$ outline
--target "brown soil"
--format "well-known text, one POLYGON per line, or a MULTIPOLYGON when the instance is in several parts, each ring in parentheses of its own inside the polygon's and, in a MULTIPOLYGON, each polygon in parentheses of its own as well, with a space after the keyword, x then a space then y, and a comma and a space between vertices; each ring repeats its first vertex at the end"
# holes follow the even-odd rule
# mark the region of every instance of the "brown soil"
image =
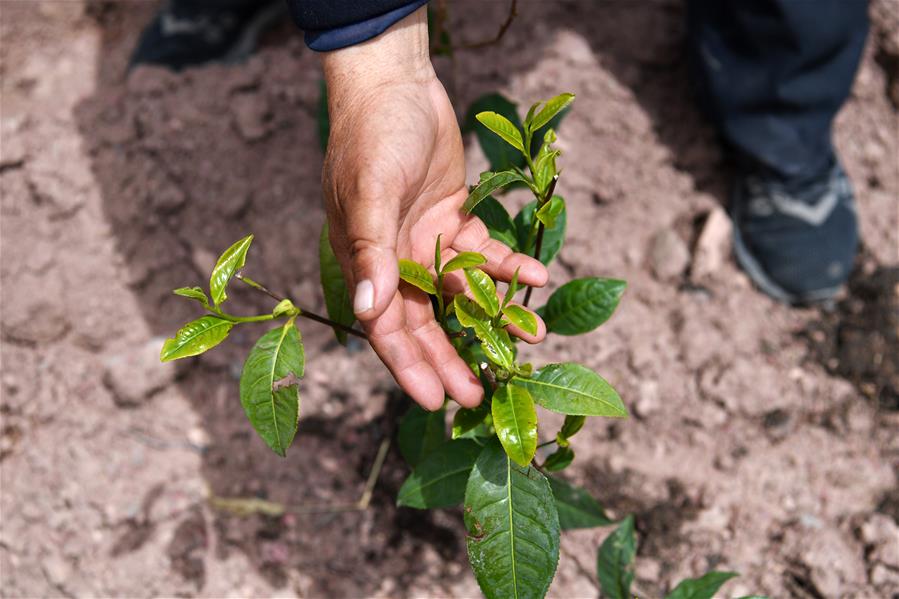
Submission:
MULTIPOLYGON (((351 502, 358 496, 382 438, 389 436, 404 405, 374 354, 358 345, 348 353, 317 325, 303 323, 309 359, 298 438, 287 459, 278 458, 252 433, 238 404, 236 380, 243 356, 261 329, 236 330, 228 344, 176 367, 157 364, 159 342, 196 313, 190 302, 171 296, 172 287, 201 283, 217 252, 249 231, 257 235, 248 273, 321 311, 315 252, 321 220, 316 112, 320 75, 316 58, 286 24, 245 65, 200 67, 178 75, 146 67, 124 77, 128 52, 154 3, 4 2, 0 13, 2 328, 0 594, 6 597, 61 596, 439 596, 474 597, 479 593, 466 563, 461 517, 453 510, 429 514, 394 507, 393 498, 407 471, 392 449, 369 511, 306 514, 308 506, 351 502), (283 516, 243 515, 210 508, 209 496, 257 498, 289 505, 283 516)), ((630 281, 620 312, 603 329, 577 340, 554 338, 531 352, 535 362, 573 358, 597 369, 616 385, 635 417, 621 423, 593 422, 575 440, 578 457, 568 476, 594 493, 614 515, 636 514, 640 539, 636 591, 656 597, 678 580, 714 568, 741 572, 726 594, 766 593, 774 597, 889 597, 899 592, 899 412, 896 404, 899 118, 888 96, 895 89, 899 23, 889 0, 874 2, 875 29, 851 98, 836 122, 836 141, 857 190, 866 253, 849 293, 834 312, 788 309, 757 293, 709 232, 727 188, 727 164, 691 101, 683 60, 682 5, 672 0, 648 3, 619 1, 524 3, 509 33, 496 46, 438 63, 461 111, 481 93, 499 89, 523 105, 566 89, 578 93, 577 105, 561 128, 564 174, 559 190, 569 201, 569 241, 552 271, 557 283, 571 276, 612 275, 630 281), (686 262, 659 263, 672 253, 652 250, 682 244, 686 262)), ((596 597, 595 553, 608 528, 565 533, 553 597, 596 597)), ((490 36, 504 17, 505 3, 451 2, 454 37, 474 40, 490 36)), ((235 311, 271 308, 264 300, 242 291, 233 293, 235 311)), ((484 167, 484 158, 469 139, 469 179, 484 167)), ((548 430, 559 419, 543 414, 548 430)))

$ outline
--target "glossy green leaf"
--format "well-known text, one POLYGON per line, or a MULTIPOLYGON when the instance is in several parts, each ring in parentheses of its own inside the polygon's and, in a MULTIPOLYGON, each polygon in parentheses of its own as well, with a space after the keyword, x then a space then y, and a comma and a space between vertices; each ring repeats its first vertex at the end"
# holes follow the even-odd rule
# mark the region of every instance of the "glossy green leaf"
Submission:
POLYGON ((500 241, 509 247, 514 251, 518 251, 518 243, 516 229, 511 217, 502 204, 491 196, 487 196, 475 206, 471 213, 481 219, 487 227, 491 238, 500 241))
POLYGON ((499 114, 505 117, 517 127, 521 125, 517 111, 517 106, 500 94, 493 93, 482 96, 475 100, 469 108, 463 126, 463 133, 474 132, 482 149, 490 164, 490 169, 494 171, 504 170, 514 166, 523 168, 526 162, 522 153, 508 144, 489 130, 478 123, 476 115, 482 112, 491 111, 499 114))
POLYGON ((559 363, 544 366, 530 378, 514 377, 512 382, 529 390, 535 401, 545 408, 562 414, 627 418, 628 413, 616 391, 599 375, 585 367, 575 363, 559 363))
POLYGON ((631 599, 630 589, 634 579, 634 566, 633 562, 636 554, 636 543, 633 516, 628 515, 614 532, 606 538, 600 547, 597 562, 597 571, 603 595, 611 599, 631 599))
POLYGON ((555 500, 559 516, 560 525, 563 530, 600 527, 615 524, 615 522, 607 516, 602 507, 585 489, 575 486, 560 478, 554 477, 549 477, 549 481, 555 500))
POLYGON ((569 93, 562 93, 547 101, 545 105, 534 116, 530 124, 530 130, 537 130, 550 123, 553 118, 574 101, 576 95, 569 93))
POLYGON ((398 432, 398 443, 400 451, 407 463, 413 468, 426 456, 436 448, 444 443, 446 439, 445 420, 445 412, 443 408, 433 412, 427 411, 417 405, 412 405, 400 421, 398 432))
POLYGON ((455 439, 459 438, 466 433, 472 430, 482 423, 490 413, 490 408, 487 402, 483 402, 475 408, 460 408, 455 414, 453 419, 451 437, 455 439))
POLYGON ((491 277, 481 270, 476 268, 465 268, 464 272, 474 300, 490 317, 496 316, 499 312, 499 300, 494 282, 491 277))
POLYGON ((492 361, 503 368, 511 369, 514 363, 514 351, 511 339, 505 330, 493 327, 483 309, 465 296, 460 294, 455 296, 454 301, 455 313, 460 323, 464 327, 473 329, 476 335, 481 341, 482 348, 486 356, 492 361))
MULTIPOLYGON (((325 221, 319 238, 319 255, 320 277, 327 314, 331 320, 349 327, 356 322, 346 282, 339 264, 329 241, 329 231, 328 222, 325 221)), ((334 333, 339 343, 345 345, 347 341, 347 333, 338 329, 334 328, 334 333)))
POLYGON ((505 309, 510 303, 519 289, 518 282, 520 268, 516 268, 510 281, 501 304, 501 308, 505 309))
POLYGON ((436 294, 436 288, 432 277, 430 273, 425 267, 418 263, 410 260, 399 259, 399 270, 400 278, 410 284, 429 294, 436 294))
POLYGON ((493 440, 486 445, 475 464, 466 486, 464 520, 468 534, 466 541, 470 563, 480 587, 487 599, 535 599, 544 597, 554 576, 559 556, 560 528, 554 500, 547 479, 533 467, 521 467, 510 460, 497 441, 493 440))
POLYGON ((247 252, 253 240, 253 235, 249 235, 231 245, 219 258, 211 274, 209 288, 213 302, 217 306, 227 299, 226 288, 230 280, 238 270, 244 266, 247 252))
POLYGON ((586 420, 586 417, 582 415, 566 415, 564 422, 559 434, 562 438, 569 439, 581 430, 586 420))
POLYGON ((461 252, 446 263, 443 269, 444 274, 458 270, 475 267, 486 263, 487 261, 485 255, 475 252, 461 252))
POLYGON ((728 581, 740 575, 735 572, 724 572, 712 571, 698 578, 692 578, 681 581, 666 597, 666 599, 713 599, 720 588, 728 581))
POLYGON ((573 450, 569 447, 559 447, 557 451, 547 457, 543 465, 544 470, 551 472, 561 471, 569 466, 574 459, 575 455, 573 450))
POLYGON ((521 387, 510 385, 502 385, 494 392, 491 405, 492 418, 496 433, 503 447, 510 458, 521 466, 527 466, 535 455, 537 443, 537 418, 534 402, 527 390, 521 387))
POLYGON ((545 228, 552 229, 556 226, 556 219, 564 212, 565 208, 564 202, 560 196, 555 195, 538 210, 535 217, 547 227, 545 228))
POLYGON ((299 414, 299 379, 303 378, 305 362, 304 352, 300 334, 293 322, 288 322, 284 326, 273 329, 261 337, 253 347, 245 362, 240 380, 240 399, 246 414, 254 428, 270 448, 283 457, 296 434, 299 414))
POLYGON ((200 287, 197 286, 193 287, 186 287, 175 289, 173 293, 179 296, 193 299, 200 302, 203 306, 208 306, 208 298, 205 292, 200 287))
POLYGON ((626 288, 626 282, 621 280, 591 277, 572 280, 558 288, 550 297, 546 305, 537 310, 547 325, 548 332, 564 335, 577 335, 592 331, 609 319, 616 308, 626 288))
POLYGON ((531 123, 538 107, 544 102, 538 101, 531 105, 526 115, 524 122, 525 127, 530 128, 531 123))
POLYGON ((502 115, 492 111, 484 111, 476 115, 476 119, 486 127, 492 131, 513 147, 524 153, 524 143, 520 129, 507 118, 502 115))
MULTIPOLYGON (((561 249, 564 241, 567 217, 567 211, 563 209, 561 213, 556 216, 554 228, 545 228, 543 242, 541 248, 540 259, 545 265, 549 264, 561 249)), ((536 201, 526 204, 515 218, 515 222, 519 245, 519 251, 528 255, 534 255, 536 238, 531 239, 530 234, 535 217, 536 201)))
POLYGON ((482 448, 478 443, 470 439, 459 439, 442 443, 423 458, 400 488, 396 505, 421 509, 453 507, 463 502, 466 483, 473 466, 482 448))
POLYGON ((186 324, 180 328, 174 337, 166 340, 163 345, 160 355, 160 361, 165 362, 201 354, 217 345, 226 338, 234 323, 215 316, 207 315, 186 324))
POLYGON ((510 304, 502 309, 502 313, 509 321, 513 325, 532 335, 536 335, 538 331, 538 323, 535 315, 527 309, 515 304, 510 304))
POLYGON ((525 182, 526 180, 521 174, 513 170, 508 170, 490 173, 487 177, 482 179, 475 188, 471 190, 462 207, 463 212, 467 213, 471 213, 476 206, 493 193, 500 189, 516 181, 520 181, 525 182))
POLYGON ((538 189, 543 193, 545 193, 554 177, 558 174, 556 164, 556 160, 562 153, 556 150, 540 154, 535 162, 534 182, 538 189))
POLYGON ((442 259, 442 255, 441 240, 442 234, 438 234, 435 244, 434 265, 435 271, 439 273, 441 271, 442 259))

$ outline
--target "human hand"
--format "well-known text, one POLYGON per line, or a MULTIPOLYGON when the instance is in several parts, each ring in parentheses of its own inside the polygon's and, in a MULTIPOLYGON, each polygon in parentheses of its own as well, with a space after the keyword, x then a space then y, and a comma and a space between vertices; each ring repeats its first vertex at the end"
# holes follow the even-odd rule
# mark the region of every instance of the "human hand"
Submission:
MULTIPOLYGON (((374 349, 403 389, 422 406, 432 410, 440 408, 446 394, 467 408, 479 404, 484 393, 480 382, 458 355, 434 317, 430 300, 424 293, 398 280, 397 256, 433 266, 434 244, 440 234, 445 262, 461 251, 480 251, 489 261, 482 268, 496 279, 508 282, 518 268, 521 285, 544 286, 549 276, 541 262, 513 251, 490 237, 482 221, 460 211, 467 194, 462 140, 453 109, 430 64, 424 7, 371 41, 324 55, 324 63, 329 93, 330 137, 322 175, 331 243, 351 290, 355 311, 374 349)), ((449 294, 465 291, 464 277, 451 272, 444 283, 449 294)), ((545 327, 538 317, 539 329, 536 337, 517 330, 518 336, 533 344, 545 337, 545 327)))

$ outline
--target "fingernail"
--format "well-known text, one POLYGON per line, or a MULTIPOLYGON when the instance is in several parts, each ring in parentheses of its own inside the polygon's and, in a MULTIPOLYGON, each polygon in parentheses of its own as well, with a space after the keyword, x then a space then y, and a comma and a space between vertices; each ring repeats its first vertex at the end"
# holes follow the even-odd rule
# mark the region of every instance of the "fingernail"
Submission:
POLYGON ((354 300, 354 312, 357 314, 362 314, 373 308, 374 294, 374 289, 373 284, 370 280, 366 279, 361 281, 357 285, 354 300))

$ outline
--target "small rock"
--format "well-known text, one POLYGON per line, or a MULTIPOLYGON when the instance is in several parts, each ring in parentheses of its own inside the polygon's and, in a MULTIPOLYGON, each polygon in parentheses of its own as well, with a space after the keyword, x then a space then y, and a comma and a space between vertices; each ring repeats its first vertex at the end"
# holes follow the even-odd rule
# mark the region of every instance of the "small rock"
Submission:
POLYGON ((650 265, 653 273, 658 280, 665 281, 673 279, 681 275, 686 269, 689 264, 690 256, 688 248, 682 239, 672 229, 663 229, 653 237, 650 249, 650 265))
POLYGON ((172 364, 159 362, 159 352, 164 341, 163 337, 154 337, 143 344, 130 347, 109 356, 105 359, 103 381, 112 392, 116 403, 121 406, 136 406, 151 394, 167 386, 174 380, 175 370, 172 364))
POLYGON ((636 561, 635 570, 636 577, 639 579, 648 581, 657 582, 661 574, 661 565, 659 561, 650 557, 642 557, 636 561))
POLYGON ((62 309, 55 305, 45 301, 39 301, 27 308, 23 313, 15 314, 9 314, 9 307, 4 312, 5 317, 2 328, 4 336, 19 342, 41 344, 57 341, 67 334, 71 326, 62 309))
POLYGON ((879 513, 874 513, 863 524, 860 529, 861 540, 867 545, 878 545, 886 541, 899 538, 899 528, 891 518, 885 514, 879 513))
POLYGON ((207 449, 211 443, 211 439, 207 431, 200 427, 192 427, 187 433, 187 439, 191 445, 201 451, 207 449))
POLYGON ((27 158, 27 152, 21 135, 4 134, 2 153, 0 156, 0 171, 11 168, 16 168, 22 166, 25 162, 27 158))
POLYGON ((639 389, 638 398, 634 406, 635 413, 641 417, 646 417, 660 409, 659 388, 658 382, 653 380, 644 380, 640 382, 639 389))
POLYGON ((231 99, 231 110, 236 128, 243 138, 248 141, 256 141, 265 137, 270 131, 271 112, 264 96, 257 94, 238 94, 231 99))
POLYGON ((716 207, 709 214, 697 241, 690 274, 691 281, 696 282, 713 274, 719 270, 725 262, 729 254, 729 247, 732 230, 731 220, 722 208, 716 207))
POLYGON ((892 587, 894 589, 899 588, 899 572, 891 569, 882 564, 877 563, 871 570, 870 580, 873 585, 878 586, 892 587))
POLYGON ((63 587, 71 576, 72 570, 71 565, 65 560, 58 556, 51 556, 44 559, 41 565, 45 575, 50 583, 57 587, 63 587))
POLYGON ((194 267, 202 274, 210 273, 213 269, 217 261, 217 257, 212 253, 204 248, 198 247, 193 247, 191 256, 194 267))
POLYGON ((861 551, 848 544, 837 530, 826 528, 815 530, 805 529, 799 561, 808 569, 810 580, 821 594, 826 597, 840 597, 846 587, 864 584, 866 577, 865 567, 861 551))

